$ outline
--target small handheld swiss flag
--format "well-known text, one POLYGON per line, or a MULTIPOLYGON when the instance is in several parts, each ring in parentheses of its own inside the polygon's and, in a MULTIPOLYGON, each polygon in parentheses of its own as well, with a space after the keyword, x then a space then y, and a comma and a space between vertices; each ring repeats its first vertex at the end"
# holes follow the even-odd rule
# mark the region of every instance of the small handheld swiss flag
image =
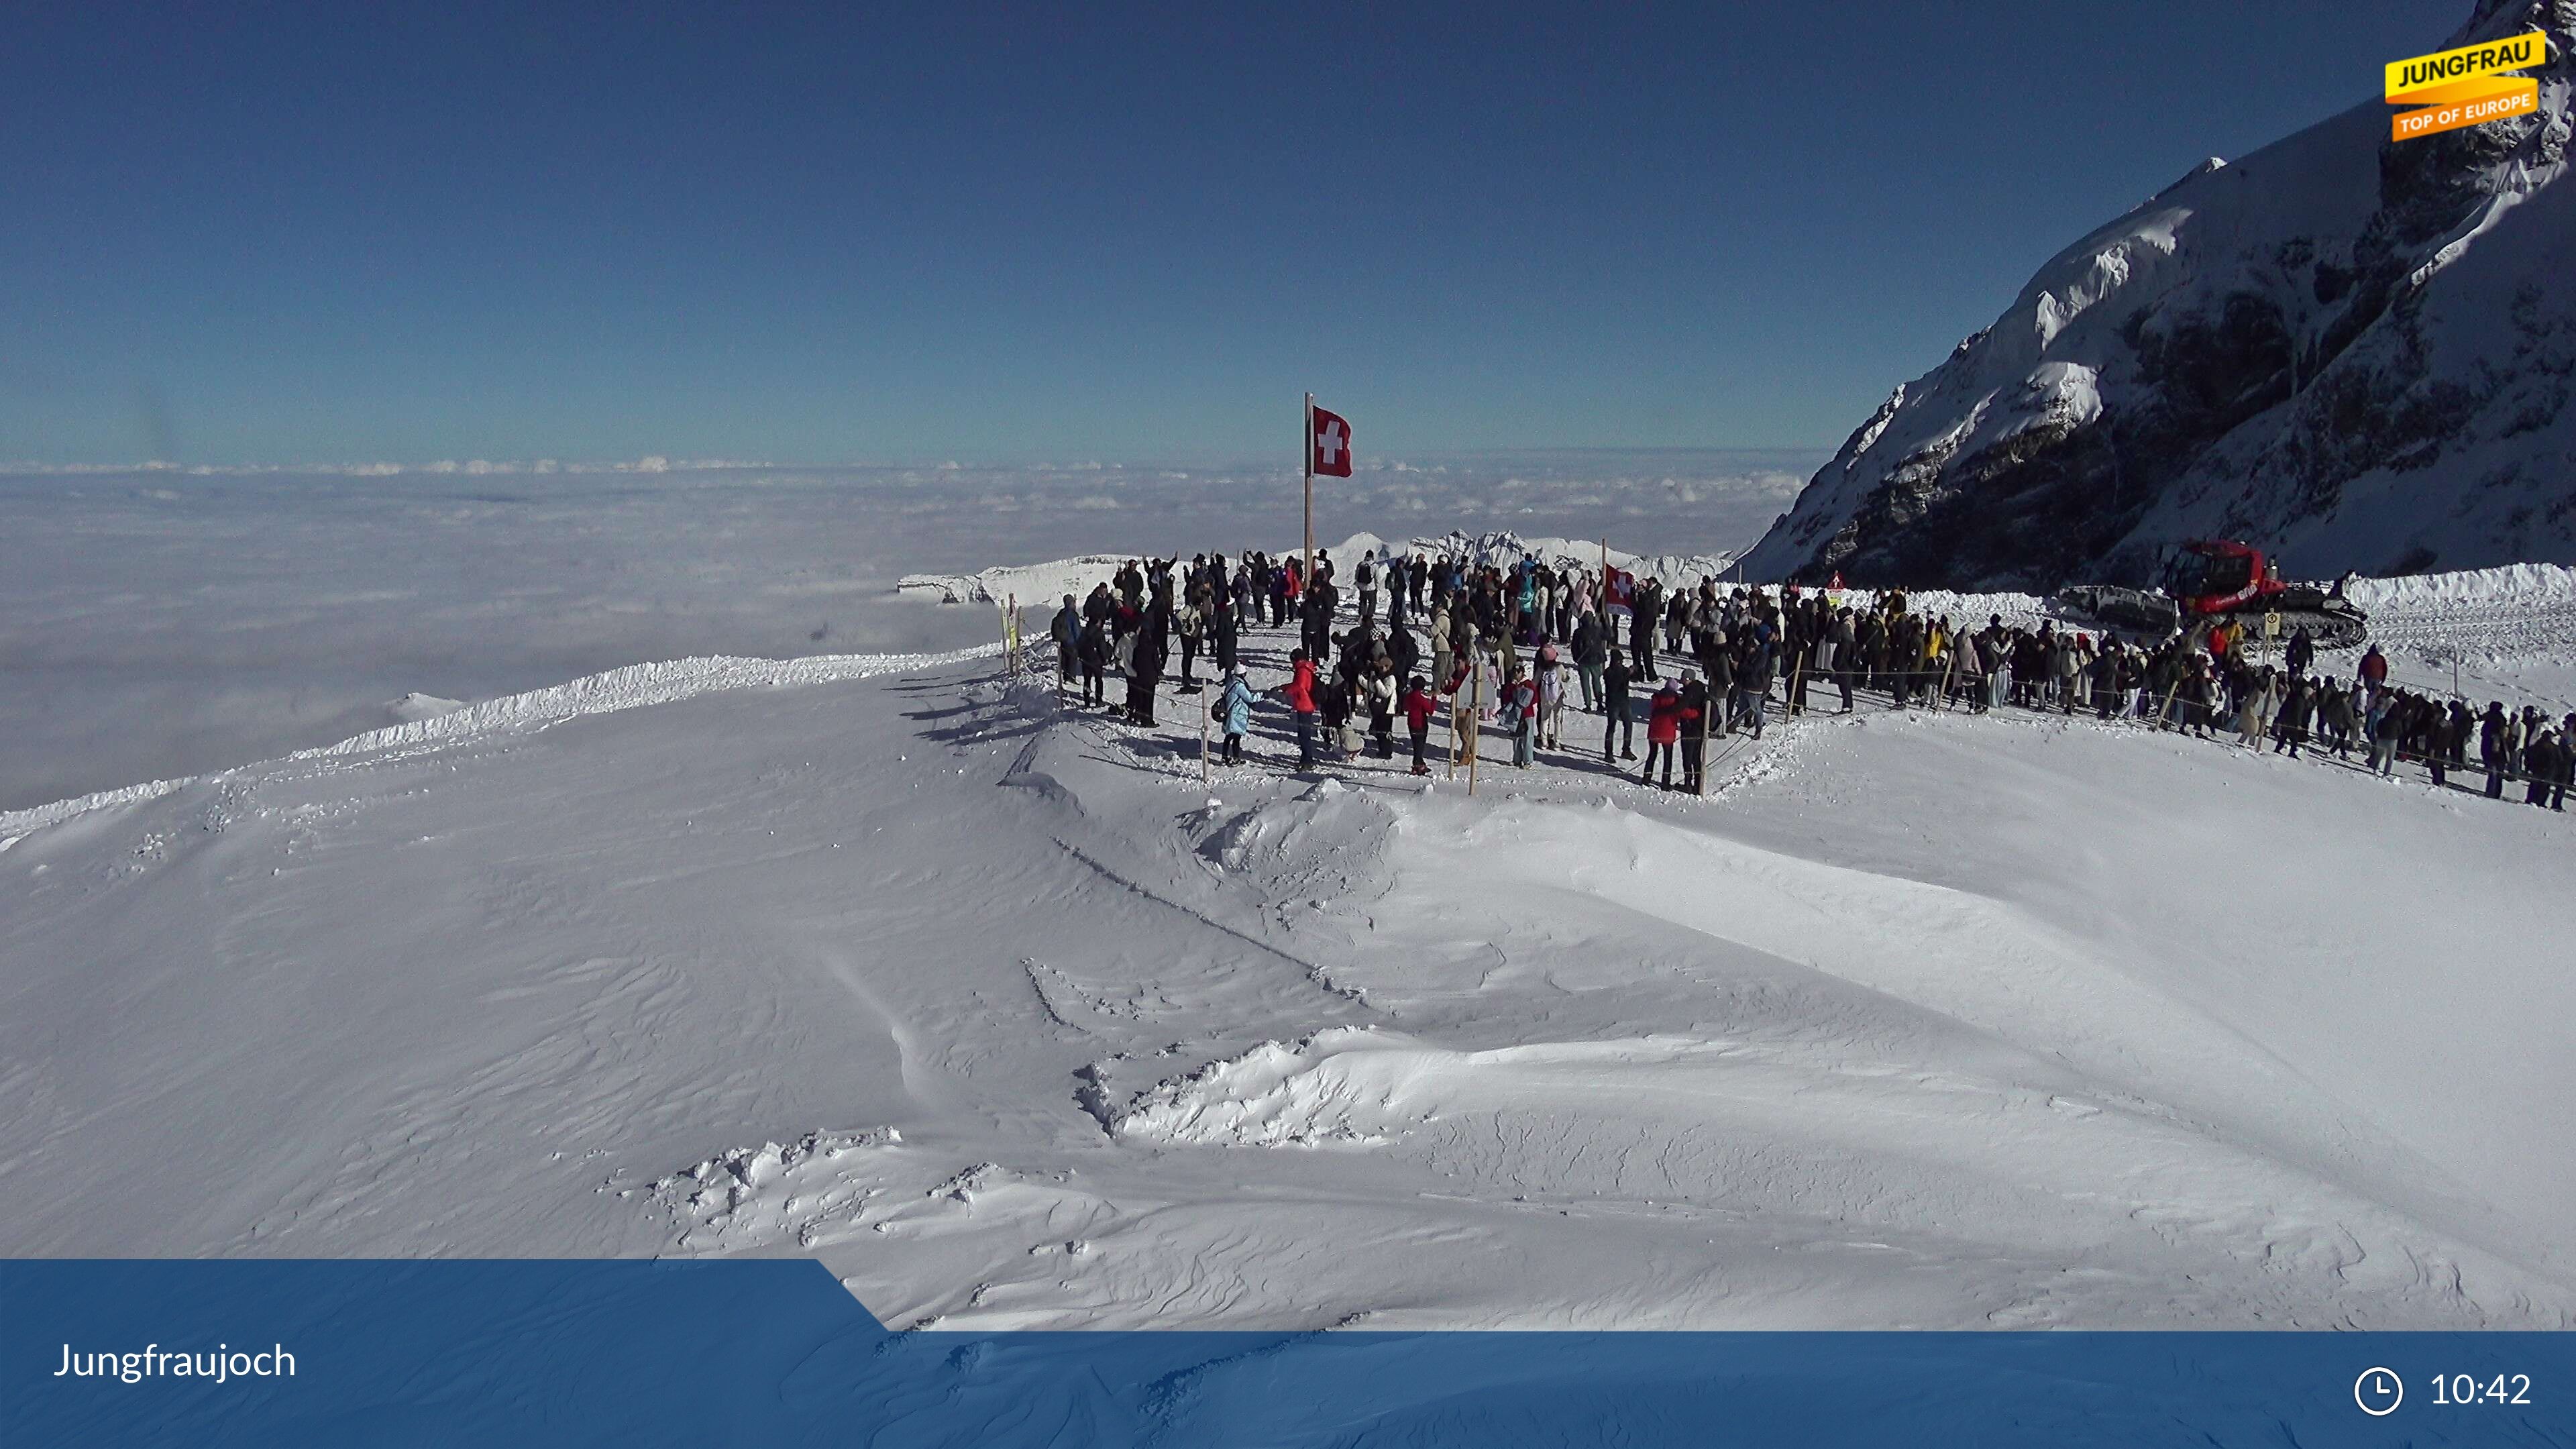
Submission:
POLYGON ((1311 470, 1316 476, 1352 477, 1351 434, 1347 420, 1323 408, 1309 406, 1311 470))

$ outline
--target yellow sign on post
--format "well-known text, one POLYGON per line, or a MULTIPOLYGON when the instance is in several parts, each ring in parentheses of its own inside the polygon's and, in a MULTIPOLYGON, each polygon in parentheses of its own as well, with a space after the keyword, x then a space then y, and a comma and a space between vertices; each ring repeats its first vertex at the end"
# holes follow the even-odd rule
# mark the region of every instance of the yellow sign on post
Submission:
POLYGON ((2385 69, 2385 98, 2390 104, 2417 107, 2392 117, 2392 140, 2414 139, 2538 112, 2538 81, 2507 73, 2545 64, 2548 57, 2548 37, 2538 30, 2519 36, 2477 44, 2388 64, 2385 69))

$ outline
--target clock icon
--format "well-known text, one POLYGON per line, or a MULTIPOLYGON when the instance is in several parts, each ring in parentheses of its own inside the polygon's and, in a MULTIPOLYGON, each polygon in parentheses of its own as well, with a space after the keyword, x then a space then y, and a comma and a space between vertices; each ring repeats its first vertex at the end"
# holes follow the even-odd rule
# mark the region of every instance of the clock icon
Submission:
POLYGON ((2403 1401, 2403 1386, 2396 1372, 2385 1367, 2372 1367, 2362 1372, 2354 1383, 2354 1397, 2357 1405, 2365 1414, 2375 1417, 2383 1417, 2394 1412, 2403 1401))

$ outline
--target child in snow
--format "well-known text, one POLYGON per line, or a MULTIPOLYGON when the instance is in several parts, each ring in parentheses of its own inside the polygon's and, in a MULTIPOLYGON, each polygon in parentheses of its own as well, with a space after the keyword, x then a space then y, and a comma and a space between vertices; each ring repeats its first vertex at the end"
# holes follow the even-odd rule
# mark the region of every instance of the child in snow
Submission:
POLYGON ((1226 764, 1240 764, 1242 741, 1249 728, 1249 717, 1254 695, 1242 671, 1237 667, 1226 674, 1219 702, 1219 713, 1224 734, 1222 758, 1226 764))

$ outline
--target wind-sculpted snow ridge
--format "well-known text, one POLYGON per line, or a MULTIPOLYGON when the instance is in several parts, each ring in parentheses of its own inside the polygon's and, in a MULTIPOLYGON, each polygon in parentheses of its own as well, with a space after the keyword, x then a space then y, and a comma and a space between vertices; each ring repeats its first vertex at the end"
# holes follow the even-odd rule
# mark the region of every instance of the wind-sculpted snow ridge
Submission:
POLYGON ((2192 537, 2241 537, 2270 549, 2292 573, 2321 577, 2576 558, 2576 495, 2565 462, 2576 450, 2576 303, 2565 239, 2576 232, 2576 186, 2566 178, 2576 72, 2576 0, 2480 0, 2464 28, 2428 51, 2539 29, 2550 34, 2552 59, 2539 69, 2539 114, 2396 143, 2377 98, 2229 164, 2206 164, 2046 262, 2007 309, 1930 372, 1896 389, 1746 557, 1755 577, 2049 588, 2080 581, 2151 583, 2162 551, 2192 537))
POLYGON ((1363 1027, 1332 1028, 1293 1046, 1272 1042, 1144 1092, 1107 1123, 1113 1136, 1141 1142, 1279 1146, 1385 1142, 1399 1115, 1398 1094, 1430 1059, 1447 1054, 1413 1049, 1409 1039, 1363 1027))
MULTIPOLYGON (((715 691, 827 683, 900 671, 935 667, 998 654, 999 644, 941 654, 812 656, 781 660, 712 656, 639 664, 435 714, 282 757, 286 763, 438 746, 502 730, 546 726, 575 718, 670 703, 715 691)), ((211 776, 155 781, 0 814, 0 848, 33 831, 99 809, 152 800, 184 788, 202 778, 220 778, 280 762, 272 760, 211 776)))
POLYGON ((2383 611, 2430 609, 2483 611, 2504 618, 2521 609, 2576 606, 2576 568, 2548 563, 2523 563, 2490 568, 2390 578, 2356 578, 2347 585, 2348 598, 2374 616, 2383 611))
POLYGON ((1695 585, 1704 578, 1725 578, 1735 566, 1735 553, 1645 555, 1607 546, 1603 540, 1576 540, 1557 537, 1525 537, 1513 531, 1489 531, 1471 535, 1455 529, 1444 535, 1418 535, 1409 540, 1409 550, 1436 558, 1443 556, 1503 567, 1533 557, 1560 570, 1576 569, 1597 571, 1604 562, 1642 577, 1652 577, 1669 586, 1695 585))

